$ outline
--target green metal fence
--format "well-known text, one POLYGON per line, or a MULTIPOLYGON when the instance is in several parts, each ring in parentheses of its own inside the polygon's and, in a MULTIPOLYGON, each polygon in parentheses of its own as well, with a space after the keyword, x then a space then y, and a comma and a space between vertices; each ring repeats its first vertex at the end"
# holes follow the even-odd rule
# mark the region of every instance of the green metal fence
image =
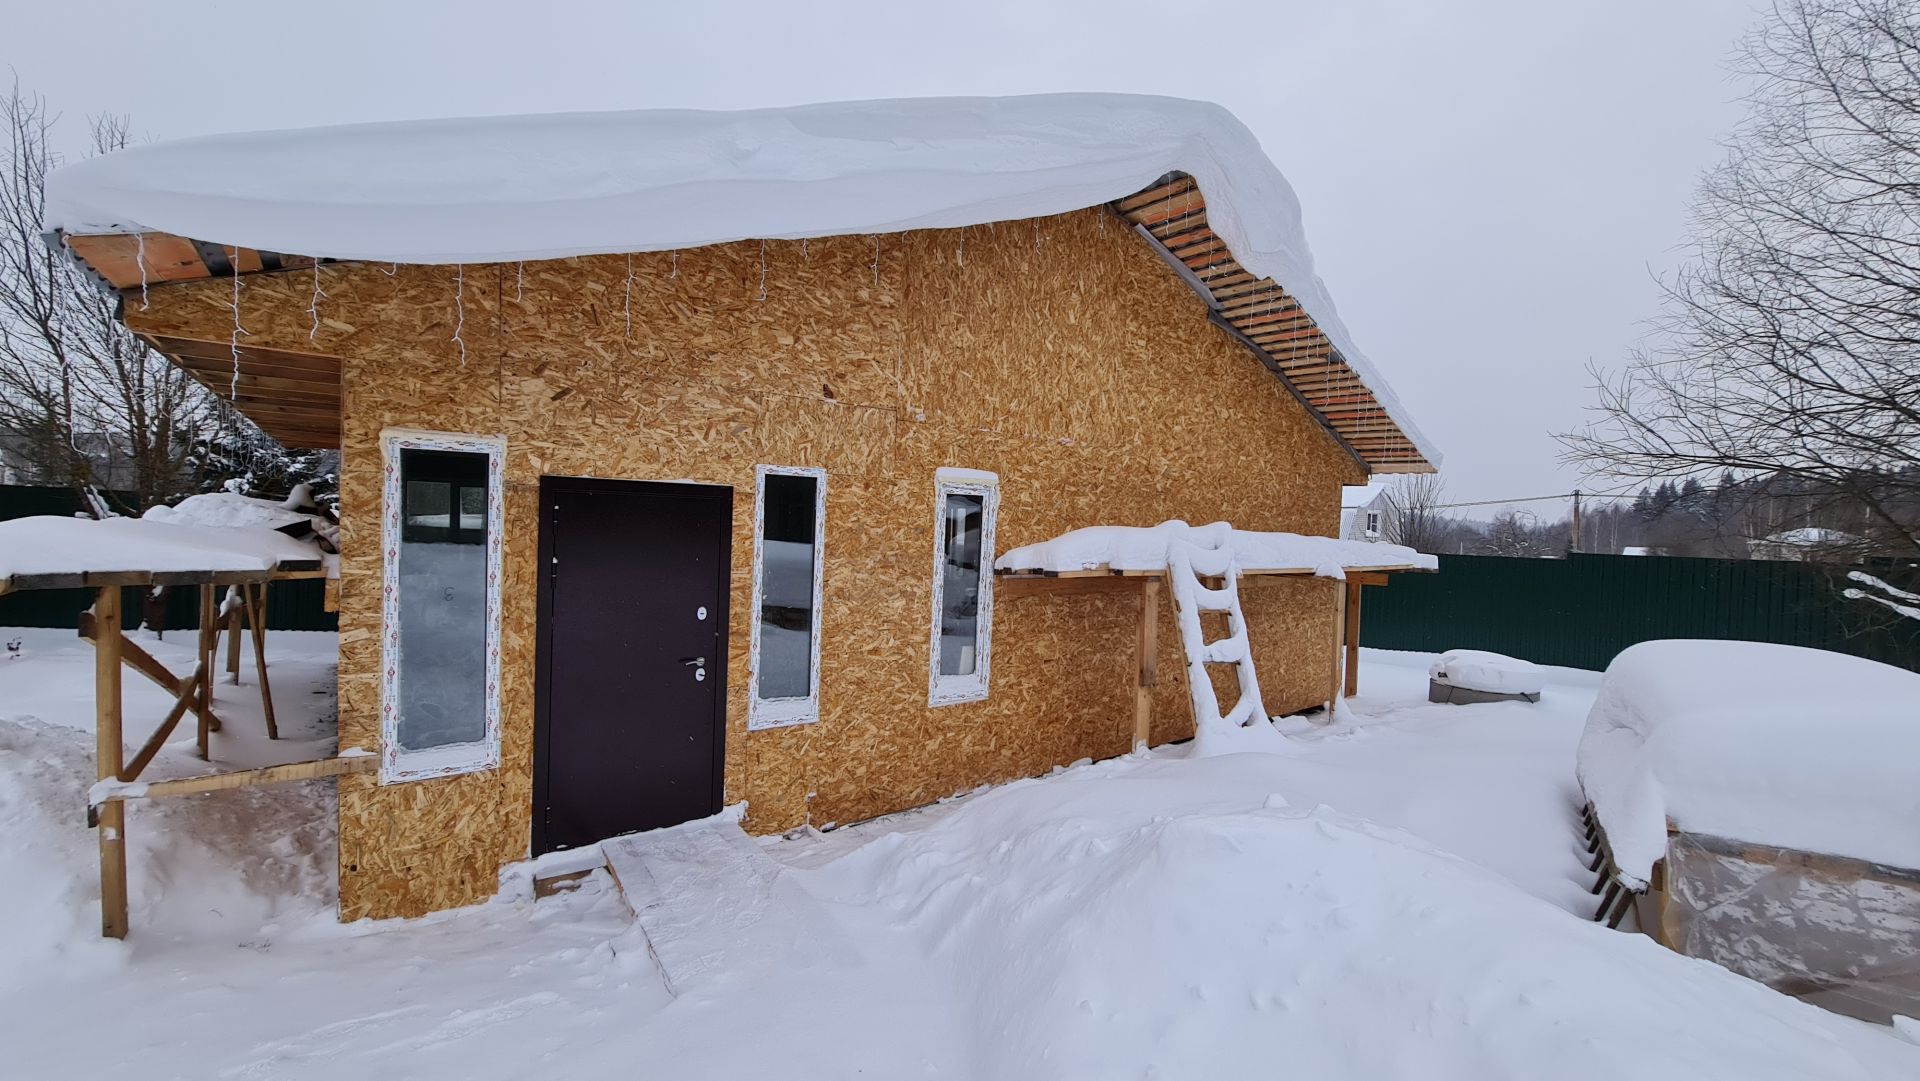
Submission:
MULTIPOLYGON (((1920 620, 1896 619, 1883 607, 1842 597, 1846 571, 1807 563, 1576 554, 1566 559, 1527 559, 1481 556, 1441 556, 1438 574, 1398 574, 1387 587, 1366 589, 1361 628, 1361 644, 1384 649, 1438 651, 1456 648, 1484 649, 1547 664, 1602 670, 1625 647, 1641 641, 1666 638, 1703 638, 1776 642, 1845 652, 1920 671, 1920 620)), ((1920 590, 1920 574, 1911 564, 1867 569, 1897 586, 1920 590)))
MULTIPOLYGON (((24 591, 0 595, 0 626, 76 628, 79 614, 92 604, 91 590, 82 589, 24 591)), ((337 630, 337 615, 324 611, 324 582, 316 579, 274 583, 268 590, 267 626, 275 630, 337 630)), ((70 488, 0 484, 0 520, 37 515, 70 516, 84 509, 81 500, 70 488)), ((165 629, 190 629, 198 624, 198 598, 194 589, 169 589, 165 596, 165 629)), ((141 624, 145 589, 130 588, 122 592, 123 624, 130 631, 141 624)))

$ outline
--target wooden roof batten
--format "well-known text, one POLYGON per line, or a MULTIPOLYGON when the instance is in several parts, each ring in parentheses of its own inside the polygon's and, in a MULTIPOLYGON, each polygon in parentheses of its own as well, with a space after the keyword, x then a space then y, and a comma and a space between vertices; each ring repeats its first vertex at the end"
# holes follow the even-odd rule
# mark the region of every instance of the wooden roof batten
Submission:
POLYGON ((1208 306, 1210 322, 1227 332, 1253 355, 1354 459, 1370 472, 1432 472, 1434 467, 1296 299, 1271 278, 1259 278, 1239 264, 1225 243, 1209 227, 1204 198, 1195 179, 1186 173, 1172 172, 1137 193, 1107 205, 1133 227, 1208 306))

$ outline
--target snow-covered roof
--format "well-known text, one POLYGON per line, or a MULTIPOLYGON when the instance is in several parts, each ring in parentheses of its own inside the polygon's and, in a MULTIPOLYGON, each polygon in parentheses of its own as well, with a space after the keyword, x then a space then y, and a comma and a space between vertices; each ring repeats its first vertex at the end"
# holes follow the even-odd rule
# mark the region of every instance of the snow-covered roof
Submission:
POLYGON ((1011 549, 995 561, 996 569, 1009 572, 1042 572, 1054 574, 1091 570, 1153 572, 1167 570, 1169 544, 1178 540, 1211 551, 1230 545, 1241 568, 1248 572, 1288 572, 1341 578, 1347 570, 1396 568, 1437 570, 1437 558, 1400 545, 1350 541, 1321 536, 1239 530, 1224 521, 1197 527, 1178 520, 1151 527, 1098 525, 1073 530, 1051 540, 1011 549))
POLYGON ((322 555, 317 546, 267 528, 175 524, 148 518, 111 518, 103 520, 54 516, 33 516, 0 522, 0 588, 34 577, 135 573, 168 574, 215 574, 225 572, 260 572, 263 576, 286 564, 319 566, 322 555))
POLYGON ((1643 882, 1665 852, 1667 823, 1684 831, 1920 869, 1920 674, 1854 656, 1794 646, 1734 641, 1673 640, 1638 643, 1619 654, 1607 669, 1578 750, 1578 778, 1607 832, 1616 862, 1626 876, 1643 882))
POLYGON ((835 103, 730 112, 663 110, 433 120, 221 135, 142 145, 60 168, 48 177, 45 227, 69 234, 166 233, 208 243, 325 258, 445 264, 677 249, 755 238, 786 239, 963 226, 1062 213, 1121 199, 1176 171, 1192 176, 1206 196, 1207 224, 1247 271, 1274 279, 1298 302, 1428 464, 1441 460, 1341 321, 1306 244, 1298 199, 1250 131, 1218 105, 1176 98, 1117 94, 1061 94, 995 98, 928 98, 835 103))
POLYGON ((1801 527, 1772 534, 1757 543, 1787 547, 1827 547, 1859 544, 1860 538, 1848 532, 1824 527, 1801 527))
POLYGON ((1368 506, 1372 504, 1389 490, 1391 486, 1387 481, 1375 480, 1363 485, 1343 486, 1341 506, 1343 510, 1350 510, 1368 506))

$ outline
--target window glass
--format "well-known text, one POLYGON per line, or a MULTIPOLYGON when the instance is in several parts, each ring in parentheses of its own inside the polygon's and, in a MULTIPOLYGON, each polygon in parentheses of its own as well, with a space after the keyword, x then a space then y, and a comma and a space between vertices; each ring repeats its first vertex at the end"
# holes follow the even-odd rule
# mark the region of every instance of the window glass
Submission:
POLYGON ((971 675, 976 671, 979 649, 979 602, 984 499, 980 495, 955 491, 947 493, 941 529, 942 573, 942 601, 938 673, 942 675, 971 675))
POLYGON ((399 665, 396 678, 398 715, 394 730, 400 749, 411 751, 486 739, 487 631, 486 454, 406 449, 400 455, 405 524, 397 556, 399 665), (459 493, 460 522, 451 521, 456 488, 459 493), (470 488, 457 483, 475 477, 480 481, 470 488))
POLYGON ((818 482, 815 476, 769 473, 763 476, 762 534, 759 540, 761 565, 757 694, 761 699, 808 698, 812 683, 818 482))

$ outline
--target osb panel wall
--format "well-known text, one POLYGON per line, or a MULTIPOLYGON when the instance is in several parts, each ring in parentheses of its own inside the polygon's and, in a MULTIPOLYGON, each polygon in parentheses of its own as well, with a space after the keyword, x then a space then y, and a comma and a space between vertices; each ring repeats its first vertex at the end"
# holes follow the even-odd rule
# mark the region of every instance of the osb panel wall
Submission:
MULTIPOLYGON (((997 540, 1002 551, 1086 524, 1229 520, 1248 528, 1330 533, 1337 523, 1339 485, 1361 480, 1359 469, 1244 350, 1207 322, 1204 306, 1149 249, 1102 210, 1033 221, 887 236, 728 245, 682 252, 453 268, 346 264, 321 267, 317 306, 310 271, 244 278, 240 310, 247 344, 323 352, 343 357, 341 745, 378 742, 380 430, 394 426, 505 435, 508 440, 502 693, 504 767, 491 773, 384 787, 358 776, 341 781, 342 918, 413 914, 491 895, 500 865, 526 856, 530 827, 538 478, 543 474, 705 482, 733 487, 735 528, 726 774, 727 800, 748 799, 753 830, 857 820, 1085 757, 1123 753, 1131 732, 1136 594, 1094 593, 1005 598, 996 608, 991 698, 933 710, 926 706, 935 469, 955 465, 998 472, 1003 490, 997 540), (754 464, 821 465, 829 472, 819 723, 746 733, 754 464)), ((1332 682, 1333 583, 1249 582, 1245 595, 1268 707, 1278 713, 1323 701, 1332 682)), ((229 282, 155 287, 145 310, 129 304, 129 324, 151 332, 225 341, 233 323, 229 282)), ((1191 733, 1176 632, 1163 605, 1156 740, 1191 733)))

